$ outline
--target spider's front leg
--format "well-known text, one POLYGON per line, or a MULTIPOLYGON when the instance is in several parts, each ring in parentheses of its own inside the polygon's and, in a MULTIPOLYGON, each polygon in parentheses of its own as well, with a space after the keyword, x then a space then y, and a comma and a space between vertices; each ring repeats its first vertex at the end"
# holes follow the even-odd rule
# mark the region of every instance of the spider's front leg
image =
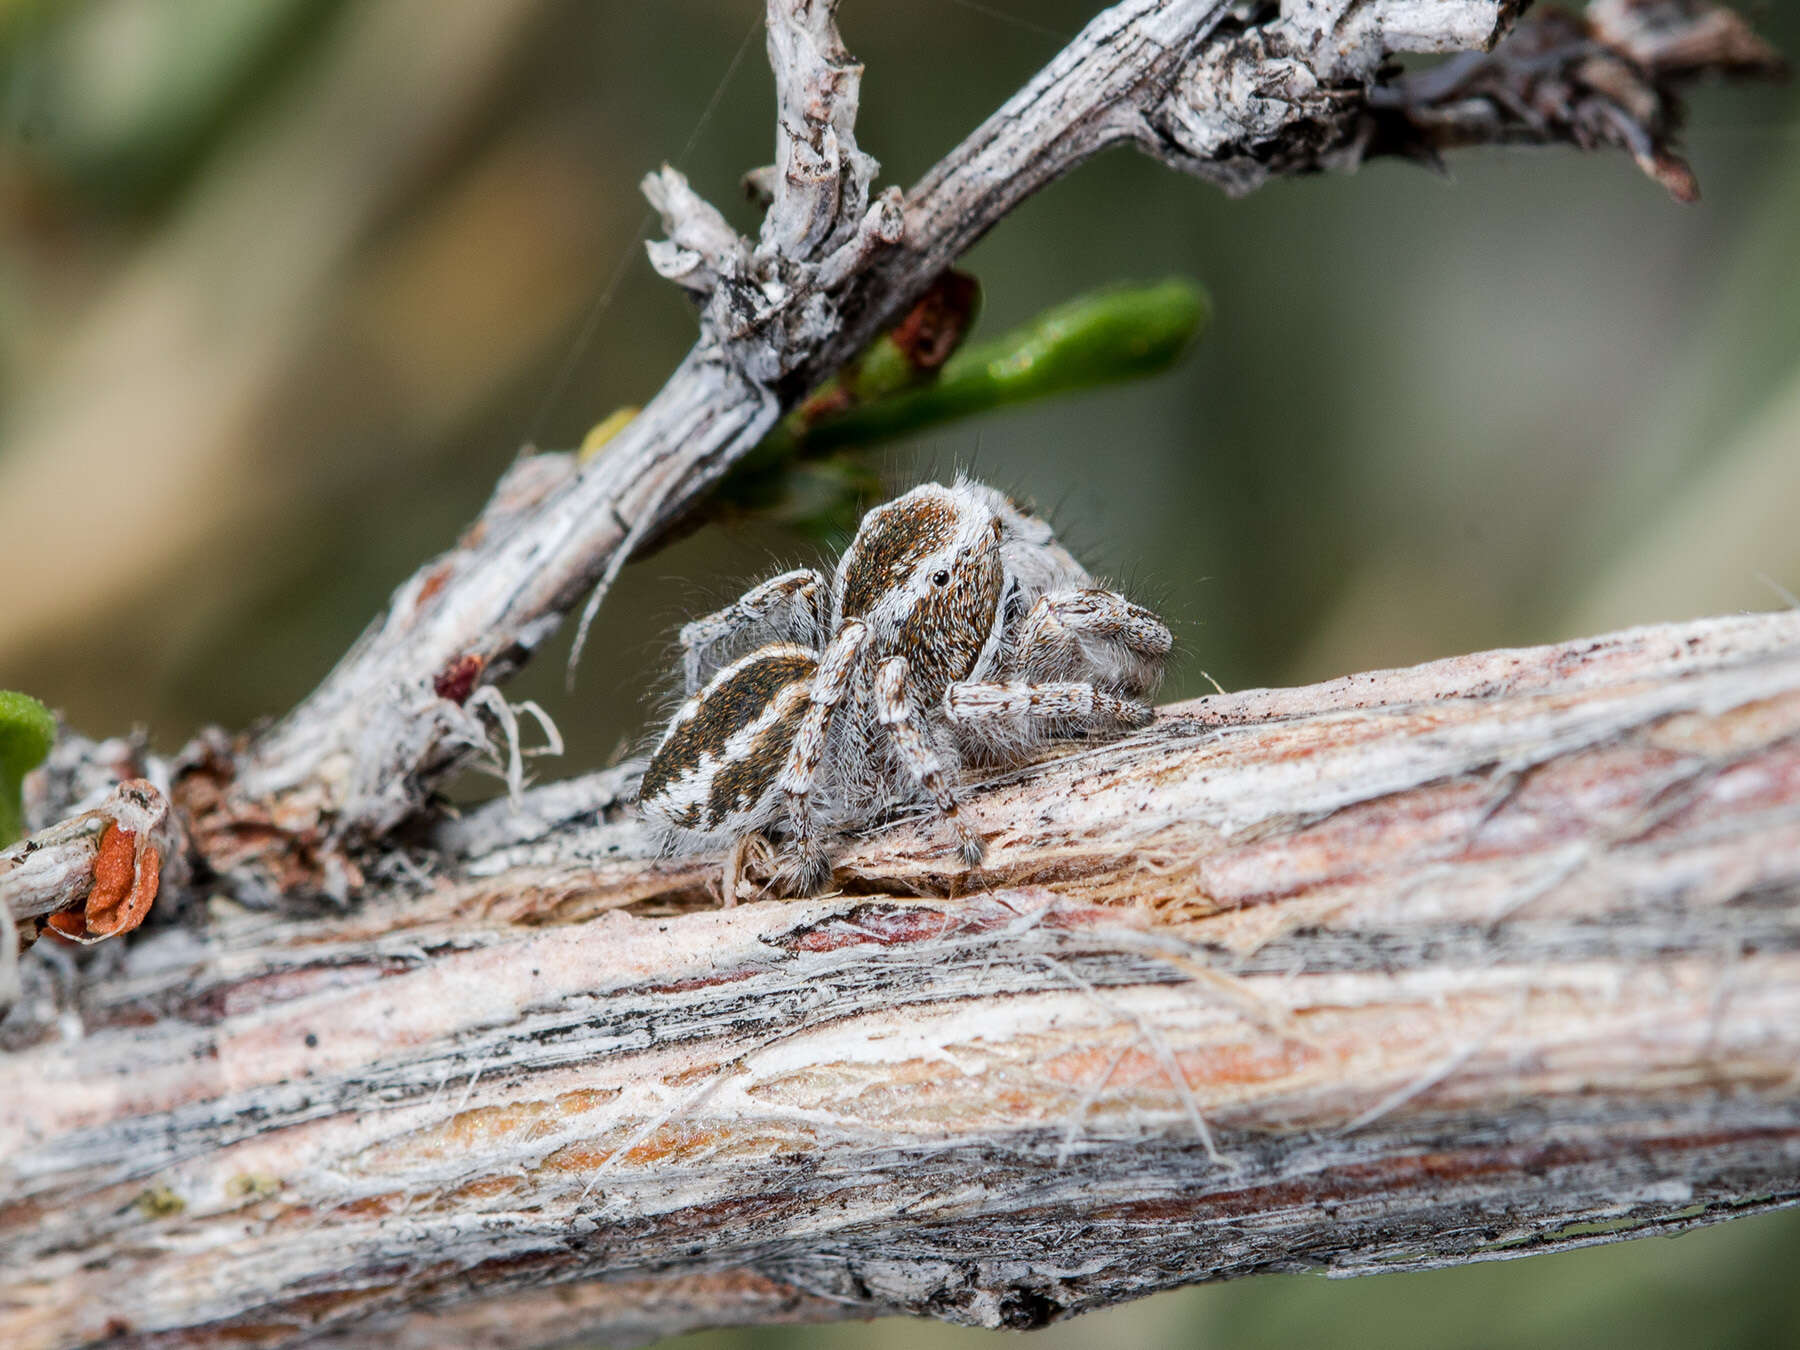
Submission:
POLYGON ((887 734, 912 778, 930 795, 941 815, 948 820, 958 837, 961 855, 967 867, 979 866, 985 854, 985 842, 960 815, 958 798, 941 760, 920 728, 907 686, 909 667, 905 657, 893 657, 883 663, 875 674, 876 718, 887 734))
POLYGON ((1169 630, 1153 612, 1112 591, 1084 586, 1042 594, 1024 619, 1011 665, 1018 677, 1033 682, 1079 680, 1134 697, 1146 695, 1155 688, 1173 644, 1169 630))
POLYGON ((799 569, 775 576, 751 588, 730 605, 685 624, 680 631, 685 692, 692 696, 722 664, 712 658, 719 649, 734 650, 753 637, 757 643, 790 642, 816 649, 828 622, 829 582, 816 570, 799 569))
POLYGON ((965 682, 952 685, 945 694, 944 708, 952 723, 987 750, 1017 754, 1041 742, 1048 735, 1139 729, 1150 724, 1154 715, 1146 703, 1113 695, 1086 682, 1067 681, 1040 683, 965 682))
POLYGON ((798 860, 796 884, 802 894, 815 894, 830 876, 830 864, 817 835, 813 796, 833 712, 842 700, 869 633, 865 624, 852 620, 843 625, 821 658, 810 687, 808 707, 798 727, 777 784, 783 794, 798 860))

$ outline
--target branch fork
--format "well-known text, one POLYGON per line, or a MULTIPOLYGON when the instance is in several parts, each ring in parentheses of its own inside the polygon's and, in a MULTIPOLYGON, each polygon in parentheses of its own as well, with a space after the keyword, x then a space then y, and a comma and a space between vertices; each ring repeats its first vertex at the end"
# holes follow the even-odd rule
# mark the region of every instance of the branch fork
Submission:
POLYGON ((644 194, 659 214, 668 237, 645 245, 654 270, 702 299, 702 343, 716 359, 730 361, 753 384, 770 387, 808 360, 841 325, 834 297, 881 252, 904 239, 903 195, 893 186, 869 202, 878 162, 857 147, 854 132, 862 68, 847 55, 834 23, 837 0, 769 0, 766 41, 779 95, 776 164, 753 177, 770 195, 756 244, 737 235, 719 211, 694 191, 683 174, 666 165, 643 181, 644 194))

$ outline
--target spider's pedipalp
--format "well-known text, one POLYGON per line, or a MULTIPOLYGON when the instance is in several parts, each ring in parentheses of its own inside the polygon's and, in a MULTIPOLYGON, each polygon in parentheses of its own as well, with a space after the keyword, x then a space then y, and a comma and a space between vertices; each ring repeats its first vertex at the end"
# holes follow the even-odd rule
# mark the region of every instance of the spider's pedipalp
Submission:
POLYGON ((1013 662, 1013 673, 1028 681, 1065 681, 1078 679, 1134 696, 1145 695, 1154 689, 1173 644, 1172 634, 1155 614, 1114 592, 1091 586, 1052 591, 1039 597, 1020 626, 1013 662))

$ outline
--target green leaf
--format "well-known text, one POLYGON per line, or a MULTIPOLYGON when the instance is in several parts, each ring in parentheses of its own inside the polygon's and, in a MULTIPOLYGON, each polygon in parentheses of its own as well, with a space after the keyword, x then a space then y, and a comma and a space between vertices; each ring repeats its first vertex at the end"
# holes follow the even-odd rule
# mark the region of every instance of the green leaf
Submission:
POLYGON ((44 760, 54 743, 56 728, 55 717, 42 703, 22 693, 0 689, 0 846, 9 843, 23 833, 21 788, 24 775, 44 760))
MULTIPOLYGON (((996 408, 1160 373, 1176 363, 1212 317, 1210 299, 1199 284, 1179 277, 1148 285, 1114 285, 1048 309, 1032 322, 979 345, 961 346, 980 309, 979 288, 971 277, 953 271, 944 273, 895 329, 877 339, 789 414, 727 474, 711 498, 672 531, 645 545, 645 553, 716 517, 750 513, 825 538, 854 529, 859 509, 880 492, 880 474, 859 452, 893 438, 996 408)), ((584 458, 599 452, 636 411, 621 408, 591 431, 581 451, 584 458)))
POLYGON ((935 381, 819 419, 795 437, 802 454, 816 455, 842 447, 865 447, 931 426, 1001 407, 1154 374, 1169 368, 1196 338, 1210 318, 1211 304, 1203 289, 1186 279, 1171 279, 1154 285, 1113 287, 1094 292, 1048 310, 1031 323, 992 340, 966 347, 949 358, 935 381))
POLYGON ((1035 321, 992 340, 955 349, 979 305, 972 287, 950 298, 950 317, 938 325, 954 354, 925 369, 906 359, 911 349, 886 334, 785 418, 724 480, 714 501, 725 510, 750 511, 826 538, 854 527, 858 508, 879 490, 879 476, 857 452, 903 435, 1005 406, 1160 373, 1174 364, 1211 320, 1211 301, 1198 283, 1178 278, 1147 285, 1120 285, 1089 293, 1044 312, 1035 321))

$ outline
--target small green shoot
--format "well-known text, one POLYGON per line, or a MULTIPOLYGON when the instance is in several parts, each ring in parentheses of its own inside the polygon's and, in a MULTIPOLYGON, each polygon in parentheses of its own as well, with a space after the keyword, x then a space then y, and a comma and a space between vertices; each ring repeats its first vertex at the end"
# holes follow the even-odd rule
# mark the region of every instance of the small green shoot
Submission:
POLYGON ((55 717, 42 703, 22 693, 0 689, 0 846, 11 843, 23 833, 22 780, 26 774, 44 760, 54 743, 56 728, 55 717))
POLYGON ((1117 286, 1093 292, 1052 308, 1028 324, 989 341, 969 345, 950 357, 933 381, 866 402, 797 429, 791 416, 769 440, 785 435, 808 457, 843 447, 867 447, 909 433, 997 408, 1156 374, 1170 367, 1202 330, 1210 317, 1210 302, 1204 291, 1188 280, 1172 279, 1150 286, 1117 286))
POLYGON ((1007 406, 1157 374, 1171 367, 1204 329, 1212 314, 1207 292, 1191 280, 1171 279, 1155 284, 1113 286, 1078 297, 997 338, 956 349, 976 309, 974 293, 961 297, 960 326, 950 331, 948 360, 923 370, 907 361, 907 349, 892 333, 877 340, 845 372, 809 397, 725 478, 715 499, 728 510, 753 511, 823 535, 853 523, 856 506, 877 494, 880 482, 874 468, 854 453, 898 437, 1007 406))

